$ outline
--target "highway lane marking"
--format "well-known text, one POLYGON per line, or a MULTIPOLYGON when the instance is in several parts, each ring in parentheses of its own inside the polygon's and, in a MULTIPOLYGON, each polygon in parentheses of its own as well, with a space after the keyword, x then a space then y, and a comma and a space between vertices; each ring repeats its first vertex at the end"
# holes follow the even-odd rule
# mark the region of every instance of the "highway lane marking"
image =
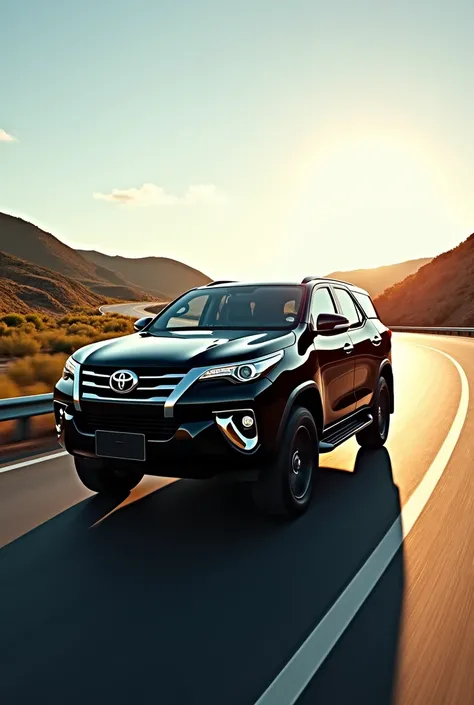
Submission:
POLYGON ((36 458, 3 467, 0 467, 0 474, 31 465, 38 463, 43 462, 64 456, 68 455, 67 451, 61 451, 56 453, 43 456, 39 458, 36 458))
POLYGON ((445 470, 461 434, 468 411, 469 399, 469 384, 464 369, 452 356, 445 352, 421 343, 412 343, 419 346, 430 349, 444 356, 451 361, 459 373, 461 384, 461 395, 455 418, 443 443, 425 475, 382 540, 337 600, 281 671, 256 702, 255 705, 294 705, 354 618, 386 570, 405 539, 409 534, 430 498, 445 470))

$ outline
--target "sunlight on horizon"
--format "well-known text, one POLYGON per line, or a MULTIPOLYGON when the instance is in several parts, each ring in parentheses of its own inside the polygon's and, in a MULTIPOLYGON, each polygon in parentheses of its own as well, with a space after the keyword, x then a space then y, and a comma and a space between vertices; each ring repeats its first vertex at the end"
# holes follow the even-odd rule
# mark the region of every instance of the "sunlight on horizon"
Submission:
POLYGON ((363 132, 354 135, 334 134, 330 142, 313 147, 313 151, 300 161, 297 177, 298 185, 294 192, 285 227, 285 235, 304 246, 308 254, 317 254, 320 247, 324 247, 324 254, 320 258, 326 274, 332 269, 348 269, 376 267, 419 257, 434 256, 448 249, 447 240, 454 246, 471 233, 462 230, 463 212, 456 208, 455 195, 450 179, 450 171, 441 167, 441 155, 429 151, 415 141, 400 134, 380 131, 370 134, 363 132), (452 232, 452 220, 459 220, 459 231, 452 232))

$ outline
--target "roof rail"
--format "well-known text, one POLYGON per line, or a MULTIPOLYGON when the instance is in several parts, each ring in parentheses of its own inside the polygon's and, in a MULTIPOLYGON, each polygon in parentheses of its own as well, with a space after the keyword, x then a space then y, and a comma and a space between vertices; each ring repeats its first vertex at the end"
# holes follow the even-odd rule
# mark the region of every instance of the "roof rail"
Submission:
POLYGON ((345 280, 342 280, 330 277, 320 276, 308 276, 303 279, 302 284, 308 283, 314 280, 322 280, 336 282, 344 284, 351 286, 357 286, 352 283, 345 280))
POLYGON ((235 283, 236 280, 215 280, 205 285, 208 286, 212 286, 222 284, 231 283, 235 283))

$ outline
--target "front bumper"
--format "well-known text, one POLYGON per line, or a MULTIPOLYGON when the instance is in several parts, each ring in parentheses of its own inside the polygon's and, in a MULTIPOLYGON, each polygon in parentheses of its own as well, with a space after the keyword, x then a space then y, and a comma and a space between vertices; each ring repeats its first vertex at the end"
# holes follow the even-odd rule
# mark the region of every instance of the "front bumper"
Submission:
POLYGON ((274 390, 270 380, 263 378, 248 385, 226 385, 204 382, 189 391, 185 399, 177 405, 173 420, 165 420, 163 405, 131 405, 123 402, 109 403, 80 401, 80 411, 75 406, 70 382, 60 381, 55 389, 54 406, 58 437, 62 446, 73 456, 96 458, 95 430, 111 430, 141 432, 145 434, 146 461, 142 462, 113 460, 118 464, 138 465, 147 474, 172 477, 199 478, 248 472, 249 478, 271 451, 274 434, 272 423, 273 415, 267 412, 275 409, 274 390))

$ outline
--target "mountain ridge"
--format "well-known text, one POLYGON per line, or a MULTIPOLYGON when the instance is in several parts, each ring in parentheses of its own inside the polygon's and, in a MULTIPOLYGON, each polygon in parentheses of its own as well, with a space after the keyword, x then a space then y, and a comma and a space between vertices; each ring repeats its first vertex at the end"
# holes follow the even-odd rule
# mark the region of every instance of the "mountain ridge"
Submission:
POLYGON ((98 266, 103 266, 118 273, 129 281, 135 284, 139 283, 151 293, 172 299, 187 290, 196 286, 200 286, 210 282, 211 278, 195 268, 177 260, 167 257, 148 256, 148 257, 129 258, 118 255, 109 255, 93 250, 77 250, 82 256, 98 266), (156 281, 159 280, 159 288, 156 281))
POLYGON ((54 271, 0 251, 0 313, 6 313, 11 312, 24 313, 39 311, 46 313, 63 313, 76 306, 97 307, 104 302, 103 297, 96 294, 75 280, 60 274, 54 271))
POLYGON ((110 299, 128 301, 166 301, 182 293, 188 289, 209 282, 210 278, 198 270, 177 260, 164 257, 149 257, 130 259, 119 256, 113 257, 94 250, 77 250, 67 245, 58 238, 40 227, 20 217, 0 212, 0 251, 75 280, 94 294, 102 298, 102 303, 110 299), (126 274, 131 274, 133 281, 126 274))
POLYGON ((457 246, 439 255, 423 266, 418 271, 384 291, 374 302, 381 317, 388 325, 474 327, 474 232, 457 246))
POLYGON ((115 272, 99 268, 82 257, 79 252, 65 244, 55 236, 23 218, 0 212, 0 250, 8 254, 44 267, 76 280, 99 295, 107 297, 120 298, 124 295, 132 300, 143 300, 149 297, 140 287, 132 286, 115 272))
POLYGON ((421 267, 430 262, 433 258, 418 258, 398 263, 371 268, 342 271, 336 271, 326 276, 337 279, 346 280, 357 286, 366 289, 373 298, 383 293, 383 291, 417 271, 421 267))

